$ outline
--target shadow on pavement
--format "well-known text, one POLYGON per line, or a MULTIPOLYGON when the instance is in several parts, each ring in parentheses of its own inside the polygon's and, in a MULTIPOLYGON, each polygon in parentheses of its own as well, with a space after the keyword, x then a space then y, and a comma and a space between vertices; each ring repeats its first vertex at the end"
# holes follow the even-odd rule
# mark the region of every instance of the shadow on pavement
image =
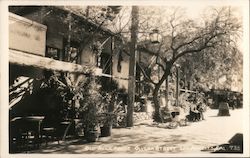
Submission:
POLYGON ((159 136, 150 135, 149 137, 142 134, 135 134, 135 135, 120 133, 122 134, 117 134, 107 138, 101 139, 98 142, 90 143, 87 142, 83 139, 74 140, 60 144, 52 144, 38 151, 31 152, 33 153, 42 153, 46 154, 50 153, 71 154, 107 154, 124 153, 129 154, 144 153, 144 152, 148 154, 157 152, 158 153, 180 153, 181 151, 177 146, 184 143, 189 142, 181 135, 175 134, 177 135, 169 135, 167 138, 159 136), (156 143, 160 141, 162 143, 156 143))

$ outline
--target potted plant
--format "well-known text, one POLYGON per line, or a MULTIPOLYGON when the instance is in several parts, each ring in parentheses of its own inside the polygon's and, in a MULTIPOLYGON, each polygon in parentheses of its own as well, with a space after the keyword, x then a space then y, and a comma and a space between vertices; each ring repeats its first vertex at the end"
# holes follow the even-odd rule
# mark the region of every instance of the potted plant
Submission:
POLYGON ((104 109, 103 98, 99 91, 100 85, 96 83, 95 78, 93 77, 89 77, 83 85, 82 92, 83 98, 80 102, 80 105, 77 111, 78 111, 78 115, 82 122, 84 130, 84 135, 86 140, 90 142, 98 141, 97 140, 100 134, 100 123, 99 118, 102 113, 103 113, 104 109))
POLYGON ((100 127, 101 137, 106 137, 111 136, 112 127, 113 121, 113 116, 114 116, 113 112, 107 112, 106 114, 105 112, 101 118, 101 124, 102 126, 100 127))
POLYGON ((73 132, 70 134, 75 134, 71 129, 76 128, 72 125, 75 125, 75 121, 77 117, 77 110, 79 107, 79 101, 83 99, 83 90, 83 86, 82 86, 85 81, 83 77, 81 76, 77 76, 76 80, 74 81, 70 75, 62 74, 54 72, 46 72, 46 77, 43 83, 42 88, 49 89, 54 93, 56 97, 60 98, 60 102, 58 102, 58 106, 59 104, 61 108, 60 111, 60 117, 61 115, 60 121, 65 123, 63 124, 65 125, 61 126, 57 125, 58 128, 63 128, 64 131, 60 130, 61 131, 60 136, 62 136, 62 140, 66 140, 65 139, 69 132, 73 132))
POLYGON ((117 117, 118 107, 119 106, 118 103, 120 103, 122 99, 120 98, 119 97, 118 93, 123 90, 118 88, 118 86, 116 82, 112 82, 115 83, 112 85, 113 87, 109 89, 104 89, 104 87, 102 87, 103 101, 103 111, 104 111, 100 117, 99 116, 100 121, 101 129, 100 127, 102 137, 106 137, 111 136, 111 133, 113 125, 117 117))
POLYGON ((84 138, 89 142, 93 142, 97 141, 100 135, 99 124, 96 113, 96 109, 91 104, 90 107, 88 107, 86 111, 81 114, 85 114, 82 119, 83 123, 84 133, 84 138))

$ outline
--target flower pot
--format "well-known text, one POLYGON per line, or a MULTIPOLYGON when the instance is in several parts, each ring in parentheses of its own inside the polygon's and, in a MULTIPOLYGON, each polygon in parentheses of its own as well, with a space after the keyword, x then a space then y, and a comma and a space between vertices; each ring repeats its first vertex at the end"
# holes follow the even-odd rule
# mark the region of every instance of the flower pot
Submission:
POLYGON ((101 127, 101 137, 106 137, 111 136, 112 125, 109 125, 101 127))
POLYGON ((92 131, 87 131, 85 135, 85 139, 86 137, 87 142, 96 142, 98 139, 100 134, 99 133, 97 130, 90 130, 92 131))

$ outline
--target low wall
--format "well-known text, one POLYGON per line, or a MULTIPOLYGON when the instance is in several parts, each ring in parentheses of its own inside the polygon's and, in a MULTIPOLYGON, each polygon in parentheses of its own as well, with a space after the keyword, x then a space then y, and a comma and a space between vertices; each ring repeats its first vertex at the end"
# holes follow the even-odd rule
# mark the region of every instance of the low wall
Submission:
POLYGON ((134 121, 135 123, 143 121, 152 119, 152 113, 144 112, 134 112, 133 115, 134 121))

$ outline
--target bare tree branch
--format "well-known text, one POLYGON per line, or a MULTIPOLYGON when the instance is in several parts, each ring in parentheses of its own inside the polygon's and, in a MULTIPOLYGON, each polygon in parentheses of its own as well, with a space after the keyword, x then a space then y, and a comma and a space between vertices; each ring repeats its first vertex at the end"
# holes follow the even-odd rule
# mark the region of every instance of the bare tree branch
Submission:
POLYGON ((164 72, 165 70, 165 69, 164 65, 159 62, 157 61, 159 60, 156 60, 156 64, 161 67, 164 72))
POLYGON ((153 84, 155 85, 158 83, 156 83, 150 78, 151 77, 147 75, 147 74, 140 64, 138 64, 138 66, 140 69, 146 81, 148 81, 153 84))

